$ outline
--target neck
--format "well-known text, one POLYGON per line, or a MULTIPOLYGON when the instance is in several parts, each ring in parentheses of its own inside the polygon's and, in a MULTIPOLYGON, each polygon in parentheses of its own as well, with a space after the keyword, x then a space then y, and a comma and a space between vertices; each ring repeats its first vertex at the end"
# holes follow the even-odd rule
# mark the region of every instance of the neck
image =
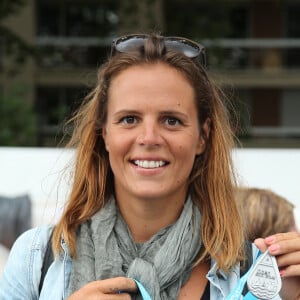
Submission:
POLYGON ((132 199, 128 200, 123 198, 121 199, 116 195, 118 206, 122 215, 130 230, 135 242, 144 242, 150 239, 154 235, 161 229, 173 223, 177 220, 181 213, 185 200, 185 198, 179 201, 176 199, 170 199, 166 200, 162 199, 148 199, 138 200, 132 199))

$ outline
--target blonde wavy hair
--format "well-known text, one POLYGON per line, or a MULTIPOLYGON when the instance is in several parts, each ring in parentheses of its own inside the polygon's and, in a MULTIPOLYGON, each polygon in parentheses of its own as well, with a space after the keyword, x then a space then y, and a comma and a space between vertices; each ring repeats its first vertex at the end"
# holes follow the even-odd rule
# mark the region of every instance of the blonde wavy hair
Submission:
POLYGON ((246 236, 249 241, 253 241, 257 238, 264 238, 272 234, 286 232, 296 229, 295 221, 293 211, 294 205, 285 198, 269 189, 246 187, 241 187, 236 190, 236 199, 244 224, 246 236))
MULTIPOLYGON (((107 114, 108 92, 111 82, 118 73, 132 66, 142 64, 164 63, 180 71, 188 80, 195 90, 199 124, 201 129, 206 119, 210 119, 210 135, 205 137, 207 145, 205 152, 201 155, 196 157, 190 176, 189 189, 193 200, 198 206, 202 215, 201 234, 204 247, 198 257, 197 264, 208 257, 215 258, 220 268, 228 272, 241 258, 244 238, 240 220, 234 197, 233 190, 235 180, 231 154, 234 141, 227 110, 222 93, 208 76, 206 71, 198 60, 189 58, 178 52, 166 49, 163 37, 150 34, 144 46, 127 53, 117 53, 109 58, 99 69, 97 85, 94 89, 86 98, 82 106, 71 121, 74 128, 73 134, 68 146, 76 148, 76 155, 73 186, 63 214, 55 228, 52 243, 53 248, 56 255, 61 251, 61 240, 62 236, 70 250, 71 256, 76 257, 76 231, 79 225, 88 220, 105 205, 109 198, 114 192, 114 178, 110 165, 102 134, 102 129, 106 121, 107 114)), ((204 130, 201 131, 204 136, 204 130)))

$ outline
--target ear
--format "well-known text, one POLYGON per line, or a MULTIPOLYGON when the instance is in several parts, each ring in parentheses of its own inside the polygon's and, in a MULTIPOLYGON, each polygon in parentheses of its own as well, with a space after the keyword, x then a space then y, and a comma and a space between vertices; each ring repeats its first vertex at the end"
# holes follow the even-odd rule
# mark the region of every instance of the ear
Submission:
POLYGON ((200 133, 197 146, 196 153, 198 155, 202 154, 205 150, 206 148, 206 144, 209 139, 211 127, 211 120, 208 118, 207 118, 204 123, 202 127, 200 129, 200 133))
POLYGON ((105 126, 102 128, 102 136, 105 146, 106 151, 109 152, 109 145, 107 135, 107 130, 105 126))

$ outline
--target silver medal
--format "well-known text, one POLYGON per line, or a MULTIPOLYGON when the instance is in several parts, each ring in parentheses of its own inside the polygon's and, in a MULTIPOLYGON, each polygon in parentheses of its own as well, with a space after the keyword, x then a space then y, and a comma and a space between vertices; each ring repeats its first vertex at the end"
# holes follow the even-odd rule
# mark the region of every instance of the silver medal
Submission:
POLYGON ((270 255, 268 251, 266 251, 258 258, 255 264, 253 269, 249 275, 247 282, 248 288, 254 296, 260 299, 268 300, 274 298, 280 291, 282 284, 276 260, 274 256, 270 255))

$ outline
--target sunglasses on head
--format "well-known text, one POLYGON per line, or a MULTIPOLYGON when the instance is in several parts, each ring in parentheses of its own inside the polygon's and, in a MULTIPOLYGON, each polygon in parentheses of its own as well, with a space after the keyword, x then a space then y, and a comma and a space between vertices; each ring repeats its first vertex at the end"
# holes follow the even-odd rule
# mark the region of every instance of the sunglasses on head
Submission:
MULTIPOLYGON (((205 47, 202 45, 191 40, 181 37, 165 37, 161 36, 162 40, 163 40, 165 45, 168 50, 172 50, 183 54, 187 57, 192 58, 199 58, 201 63, 203 67, 206 67, 206 60, 205 47)), ((113 55, 117 52, 124 53, 132 51, 144 45, 146 41, 149 37, 148 35, 136 34, 138 35, 128 35, 117 38, 113 40, 111 50, 111 54, 113 55)))

